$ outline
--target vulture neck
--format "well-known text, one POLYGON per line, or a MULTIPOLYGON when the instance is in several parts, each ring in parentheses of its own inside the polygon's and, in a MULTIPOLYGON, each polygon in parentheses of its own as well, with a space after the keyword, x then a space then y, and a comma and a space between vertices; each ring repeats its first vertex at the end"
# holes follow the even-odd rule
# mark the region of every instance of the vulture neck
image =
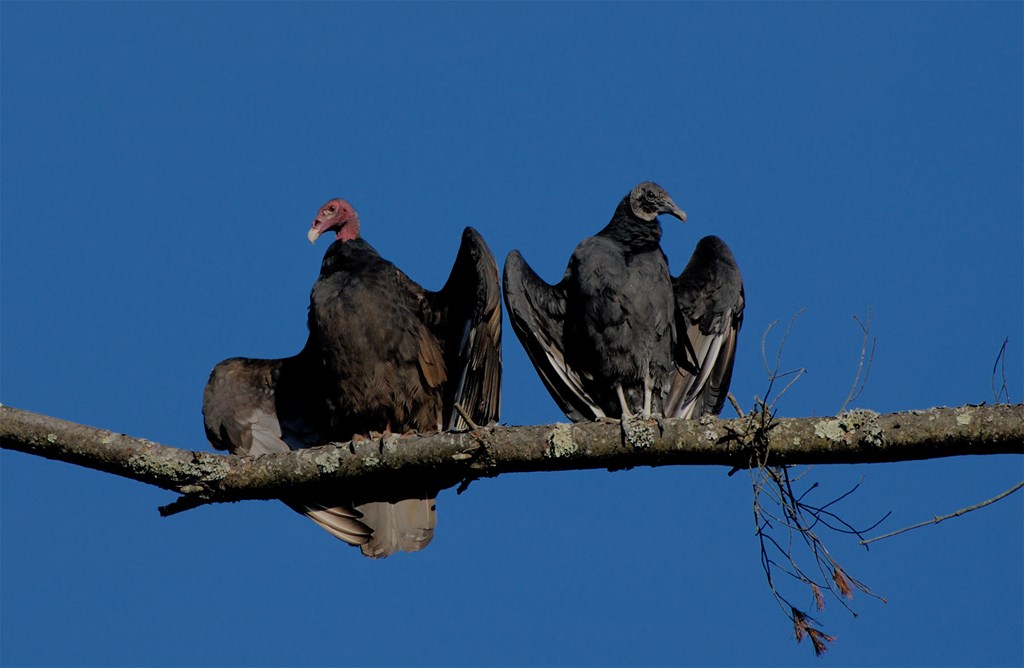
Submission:
POLYGON ((351 241, 360 237, 360 223, 358 217, 354 212, 348 220, 342 227, 337 230, 336 235, 336 240, 345 241, 351 241))
POLYGON ((627 195, 619 204, 610 222, 597 235, 612 239, 620 243, 628 250, 634 252, 642 252, 654 250, 659 247, 662 231, 660 224, 656 217, 651 220, 644 220, 634 214, 627 195))

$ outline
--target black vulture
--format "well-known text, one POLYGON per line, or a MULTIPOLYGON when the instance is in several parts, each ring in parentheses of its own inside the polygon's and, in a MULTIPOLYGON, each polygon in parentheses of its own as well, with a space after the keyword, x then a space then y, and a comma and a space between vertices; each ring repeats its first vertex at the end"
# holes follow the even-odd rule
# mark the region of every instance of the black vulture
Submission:
POLYGON ((504 296, 511 324, 548 390, 568 418, 574 421, 654 415, 691 418, 720 412, 727 397, 744 306, 741 274, 729 248, 716 236, 701 238, 685 270, 677 277, 672 277, 660 242, 662 231, 657 215, 667 213, 685 222, 687 218, 664 189, 652 182, 642 182, 622 199, 609 223, 593 237, 586 238, 575 248, 561 282, 553 286, 540 279, 516 250, 508 255, 504 269, 504 296))
MULTIPOLYGON (((309 336, 305 347, 294 357, 274 360, 231 358, 216 365, 205 390, 203 408, 207 436, 216 448, 252 455, 320 445, 378 433, 429 432, 468 426, 454 405, 458 402, 477 426, 495 423, 499 415, 501 367, 500 349, 501 313, 497 265, 479 232, 467 227, 448 281, 438 293, 423 289, 360 237, 359 218, 347 201, 334 198, 321 207, 307 237, 313 242, 326 231, 336 231, 336 239, 325 253, 319 277, 312 288, 308 317, 309 336)), ((418 551, 431 542, 436 522, 435 504, 436 484, 401 483, 397 488, 352 491, 337 489, 285 499, 288 504, 343 541, 360 547, 367 557, 384 557, 399 550, 418 551)))

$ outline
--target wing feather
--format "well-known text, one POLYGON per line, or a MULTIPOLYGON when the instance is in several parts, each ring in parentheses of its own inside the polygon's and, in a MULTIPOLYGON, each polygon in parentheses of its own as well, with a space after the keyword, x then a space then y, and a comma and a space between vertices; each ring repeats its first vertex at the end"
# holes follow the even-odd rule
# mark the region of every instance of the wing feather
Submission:
MULTIPOLYGON (((279 403, 278 389, 285 394, 294 394, 309 384, 301 382, 304 361, 301 355, 291 358, 272 360, 233 358, 223 361, 214 368, 204 392, 203 410, 206 432, 212 443, 218 449, 229 450, 232 454, 257 456, 288 451, 327 442, 326 438, 317 438, 310 421, 300 414, 279 416, 278 403, 299 407, 306 403, 304 394, 287 397, 288 401, 279 403), (278 388, 281 378, 294 379, 286 388, 278 388)), ((305 515, 334 536, 352 545, 365 545, 370 539, 372 530, 360 520, 361 514, 349 505, 333 505, 305 499, 300 500, 283 499, 288 506, 305 515)))
POLYGON ((546 387, 563 412, 573 421, 592 420, 604 416, 604 412, 587 392, 579 374, 565 362, 566 345, 565 336, 566 295, 561 283, 553 286, 542 280, 525 261, 518 251, 513 251, 506 259, 504 270, 504 294, 511 324, 546 387))
POLYGON ((728 246, 719 237, 709 236, 700 240, 687 266, 674 281, 677 325, 676 370, 671 381, 669 395, 665 403, 665 416, 671 417, 695 418, 705 414, 718 414, 724 406, 732 376, 738 333, 742 323, 745 298, 740 271, 728 246))
POLYGON ((495 259, 482 236, 471 226, 463 231, 461 244, 449 277, 441 291, 425 293, 429 313, 428 324, 443 346, 444 359, 448 377, 443 398, 443 424, 446 429, 461 429, 469 427, 454 407, 457 402, 465 409, 476 424, 483 426, 495 423, 499 420, 501 383, 501 331, 502 323, 500 287, 495 259))

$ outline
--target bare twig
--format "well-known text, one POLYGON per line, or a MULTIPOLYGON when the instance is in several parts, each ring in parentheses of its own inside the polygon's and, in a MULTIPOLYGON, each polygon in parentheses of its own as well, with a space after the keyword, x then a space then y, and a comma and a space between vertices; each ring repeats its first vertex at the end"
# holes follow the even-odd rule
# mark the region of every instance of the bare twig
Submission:
MULTIPOLYGON (((778 345, 773 365, 768 361, 767 338, 778 321, 772 322, 762 335, 761 354, 768 377, 768 387, 763 399, 758 397, 745 425, 730 427, 731 438, 749 447, 755 528, 761 551, 761 563, 770 589, 778 604, 793 624, 797 639, 810 636, 816 654, 822 654, 834 638, 814 626, 818 623, 805 611, 794 605, 780 589, 776 574, 781 573, 809 588, 813 607, 819 611, 825 608, 826 591, 852 614, 857 615, 848 602, 856 590, 883 601, 863 583, 848 574, 831 554, 816 531, 823 527, 836 533, 855 536, 866 549, 871 542, 926 525, 961 515, 999 500, 1021 488, 1023 483, 990 500, 945 516, 872 539, 865 539, 864 534, 877 528, 890 512, 866 528, 858 528, 840 516, 833 507, 858 489, 860 484, 822 505, 809 503, 810 493, 818 488, 817 482, 798 493, 796 484, 808 471, 793 475, 791 463, 780 459, 777 438, 784 421, 776 418, 776 404, 805 370, 780 371, 783 349, 800 311, 792 318, 778 345), (792 377, 780 393, 772 398, 776 383, 785 377, 792 377), (796 552, 807 553, 808 559, 796 552)), ((854 316, 863 333, 859 362, 852 386, 839 415, 820 423, 821 428, 852 444, 862 437, 847 437, 853 432, 866 433, 876 446, 884 447, 885 441, 870 424, 874 420, 872 411, 845 411, 864 391, 878 341, 870 336, 871 308, 864 320, 854 316)), ((993 393, 998 404, 1007 395, 1005 377, 1005 341, 993 369, 993 393), (996 390, 996 373, 1002 367, 1003 371, 1002 387, 996 390)), ((983 427, 965 414, 957 420, 965 426, 983 427)))
POLYGON ((732 393, 728 393, 727 397, 738 417, 742 418, 745 414, 735 397, 732 393))
POLYGON ((864 545, 891 537, 926 526, 939 523, 945 520, 957 517, 992 504, 1010 495, 1024 487, 1024 480, 1011 488, 990 499, 956 511, 950 514, 942 516, 937 516, 930 520, 906 527, 900 529, 874 538, 860 540, 860 544, 864 545))
MULTIPOLYGON (((820 523, 837 531, 862 537, 863 531, 857 529, 834 513, 825 509, 850 495, 857 486, 821 507, 815 507, 804 501, 811 489, 799 494, 793 489, 793 480, 789 475, 789 469, 781 467, 762 467, 754 470, 755 512, 762 553, 762 562, 774 594, 783 610, 794 607, 775 587, 770 574, 771 567, 776 567, 798 581, 811 587, 818 608, 823 608, 822 590, 827 590, 852 613, 857 615, 844 600, 852 596, 851 583, 863 592, 881 600, 863 584, 848 576, 826 547, 813 528, 820 523), (822 578, 812 577, 798 562, 793 547, 798 540, 810 554, 822 578), (787 543, 785 548, 767 532, 776 526, 786 531, 787 543), (779 508, 781 518, 765 506, 760 497, 766 497, 779 508), (769 548, 773 548, 789 563, 785 567, 769 555, 769 548), (834 519, 845 528, 837 528, 822 519, 823 515, 834 519)), ((818 486, 814 483, 811 490, 818 486)))
POLYGON ((1009 339, 1007 336, 1004 340, 995 361, 992 372, 991 381, 995 403, 1009 403, 1010 401, 1005 369, 1005 357, 1009 339), (1001 384, 998 391, 996 387, 996 377, 997 369, 1000 369, 1001 379, 1001 384))
MULTIPOLYGON (((814 530, 819 524, 830 530, 863 538, 863 532, 875 528, 884 519, 861 531, 829 509, 854 492, 861 484, 819 507, 806 502, 808 495, 819 486, 815 482, 798 495, 793 485, 806 475, 807 470, 793 478, 788 467, 780 464, 771 448, 769 432, 779 425, 774 413, 777 402, 806 370, 780 372, 783 349, 800 311, 794 315, 778 346, 774 365, 769 365, 766 350, 766 339, 775 322, 770 325, 762 337, 762 357, 768 376, 768 388, 763 399, 757 399, 745 431, 753 451, 751 471, 754 496, 753 512, 761 554, 761 563, 770 589, 780 608, 793 624, 797 640, 810 637, 816 654, 821 655, 835 638, 814 626, 817 622, 806 612, 796 606, 779 590, 772 571, 778 570, 810 589, 814 607, 821 612, 825 606, 824 590, 828 592, 853 615, 857 614, 846 601, 852 597, 854 588, 881 600, 864 584, 849 576, 831 554, 814 530), (799 546, 809 554, 818 575, 811 575, 801 564, 795 551, 799 546), (794 376, 779 395, 769 402, 776 381, 787 376, 794 376), (775 531, 785 531, 785 546, 771 534, 775 531)), ((870 308, 866 324, 854 316, 864 333, 860 360, 853 386, 843 405, 844 409, 863 389, 874 353, 874 342, 868 355, 870 308)), ((835 426, 839 433, 846 430, 838 424, 846 414, 842 413, 835 426)))
POLYGON ((455 409, 467 424, 472 431, 477 431, 481 428, 474 422, 469 414, 464 407, 459 403, 457 402, 453 404, 455 409))
POLYGON ((785 372, 780 372, 783 350, 797 319, 806 309, 800 309, 792 317, 777 347, 776 357, 774 366, 769 366, 765 349, 766 340, 770 332, 778 322, 777 320, 769 324, 762 336, 761 344, 762 352, 762 359, 769 378, 768 388, 763 399, 758 400, 764 412, 773 413, 775 404, 806 371, 803 367, 785 372), (790 376, 794 376, 773 401, 768 404, 768 400, 774 387, 775 381, 790 376))
POLYGON ((872 312, 869 306, 866 321, 862 322, 858 316, 854 315, 853 318, 861 328, 864 336, 857 370, 852 387, 840 410, 842 413, 851 402, 856 400, 864 390, 873 360, 877 342, 877 338, 870 338, 870 332, 872 312), (869 337, 871 342, 870 354, 867 354, 869 337), (865 359, 867 355, 867 365, 865 369, 865 359))

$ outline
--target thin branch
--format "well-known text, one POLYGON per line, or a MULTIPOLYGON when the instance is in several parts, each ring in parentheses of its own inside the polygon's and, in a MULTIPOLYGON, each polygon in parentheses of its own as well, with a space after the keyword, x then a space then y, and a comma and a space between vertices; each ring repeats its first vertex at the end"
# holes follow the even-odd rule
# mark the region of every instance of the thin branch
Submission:
POLYGON ((937 516, 930 520, 906 527, 900 529, 877 537, 860 541, 860 544, 864 545, 926 526, 939 523, 948 519, 957 517, 992 504, 1010 495, 1024 487, 1024 480, 1011 488, 994 497, 987 500, 943 516, 937 516))
POLYGON ((870 332, 872 312, 869 306, 866 322, 862 322, 858 316, 854 315, 853 318, 861 328, 864 336, 862 343, 858 366, 852 387, 846 399, 840 408, 840 412, 845 411, 848 405, 859 397, 866 386, 867 380, 873 360, 878 338, 870 338, 870 332), (867 354, 869 337, 871 341, 870 354, 867 354), (865 357, 867 357, 867 366, 865 369, 865 357))
POLYGON ((480 428, 473 420, 461 403, 454 403, 454 408, 463 419, 472 431, 478 431, 480 428))
POLYGON ((727 397, 733 408, 736 413, 737 417, 743 417, 745 414, 735 397, 732 393, 727 393, 727 397))
POLYGON ((995 403, 1009 403, 1010 399, 1005 370, 1005 364, 1006 350, 1010 339, 1007 336, 1004 340, 994 363, 991 378, 992 389, 995 403), (1001 374, 1001 384, 999 388, 996 388, 996 378, 997 368, 1001 374))
POLYGON ((796 321, 806 309, 800 309, 792 317, 777 347, 775 363, 774 367, 769 366, 766 353, 766 343, 768 335, 778 322, 777 320, 770 323, 762 336, 761 342, 762 360, 769 377, 769 383, 764 399, 758 400, 764 412, 773 413, 775 404, 806 371, 803 367, 785 372, 779 372, 782 356, 785 345, 791 334, 796 321), (768 400, 774 386, 775 381, 791 375, 795 376, 769 405, 768 400))
MULTIPOLYGON (((818 485, 815 481, 799 495, 793 487, 809 472, 810 466, 794 478, 790 473, 790 466, 777 461, 777 449, 771 448, 779 422, 775 418, 775 405, 805 370, 780 373, 783 348, 799 312, 793 318, 778 346, 774 367, 768 368, 766 342, 772 323, 762 336, 762 356, 769 378, 764 400, 757 399, 744 430, 735 430, 738 438, 752 445, 751 470, 754 498, 754 516, 761 553, 761 563, 770 589, 777 603, 793 625, 798 642, 806 636, 811 638, 815 653, 820 656, 835 638, 814 626, 818 622, 804 611, 793 605, 776 586, 773 570, 780 571, 810 589, 814 607, 819 611, 825 610, 825 589, 856 618, 857 613, 846 600, 853 597, 853 587, 884 602, 864 584, 848 576, 814 530, 820 525, 835 532, 863 539, 863 533, 877 526, 882 520, 861 531, 828 509, 857 490, 861 483, 819 508, 804 501, 818 485), (821 579, 808 574, 799 563, 793 548, 801 546, 812 557, 821 579), (770 405, 768 400, 777 379, 796 374, 770 405), (777 529, 787 532, 785 548, 770 532, 777 529), (762 503, 762 496, 779 509, 774 512, 762 503), (788 564, 773 558, 768 550, 778 552, 788 564)), ((874 354, 874 341, 868 356, 870 308, 866 325, 854 315, 864 334, 859 364, 853 385, 843 405, 843 409, 863 391, 874 354)), ((840 438, 855 422, 863 426, 862 411, 840 412, 840 422, 829 423, 823 429, 840 438)))

